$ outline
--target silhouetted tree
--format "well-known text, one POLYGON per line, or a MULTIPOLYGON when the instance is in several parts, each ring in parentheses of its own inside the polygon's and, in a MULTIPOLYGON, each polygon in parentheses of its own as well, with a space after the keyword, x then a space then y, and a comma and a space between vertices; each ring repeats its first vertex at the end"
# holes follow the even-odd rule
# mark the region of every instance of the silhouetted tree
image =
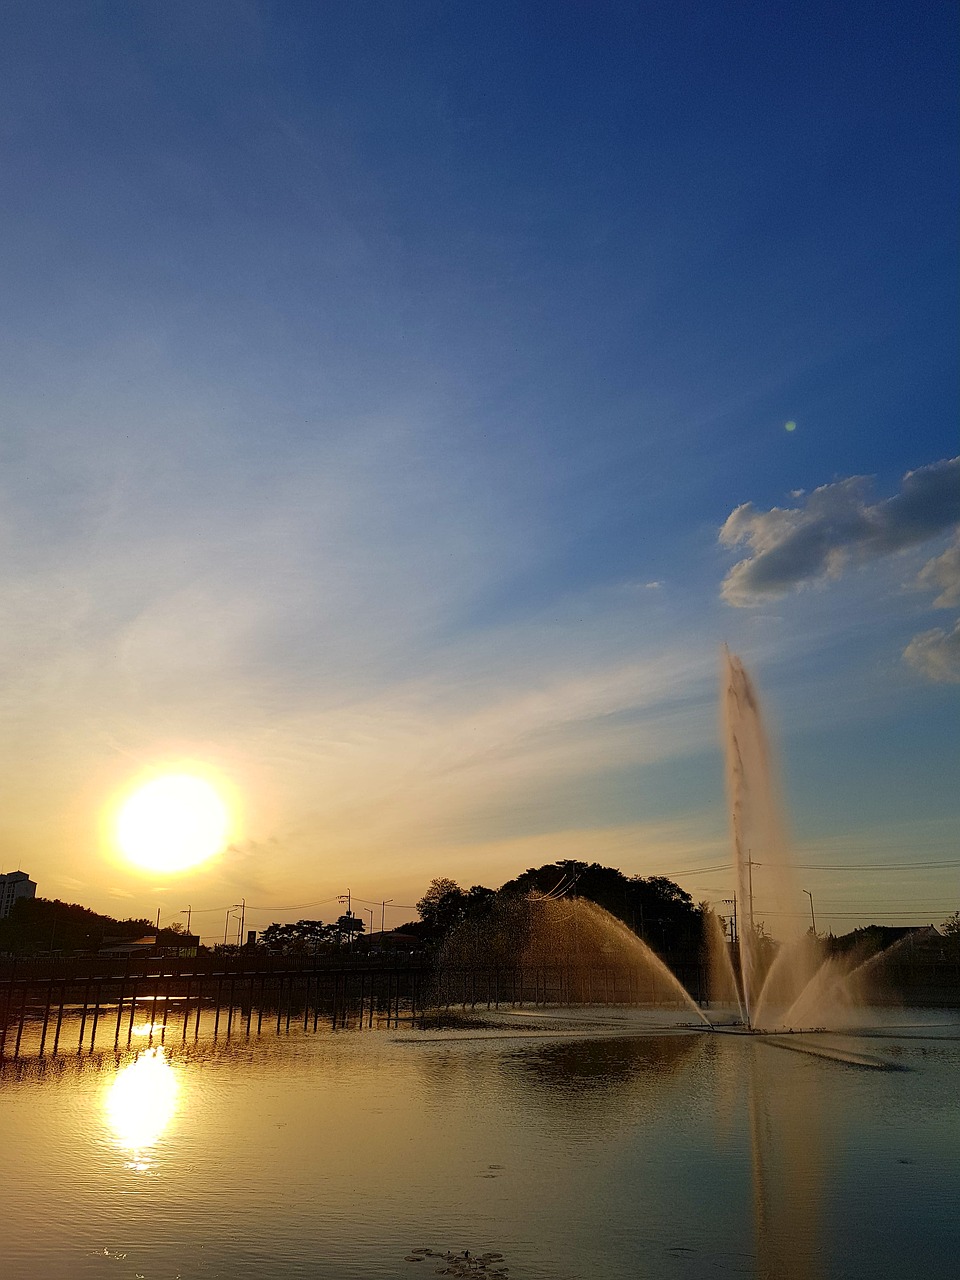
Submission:
POLYGON ((32 899, 22 898, 15 902, 8 917, 0 922, 0 955, 33 955, 54 951, 65 954, 98 951, 106 938, 132 939, 156 933, 158 945, 174 946, 178 944, 177 930, 174 926, 161 928, 158 932, 154 921, 140 918, 121 920, 95 912, 78 904, 36 897, 32 899))
POLYGON ((495 895, 493 890, 481 885, 474 885, 467 891, 462 890, 456 881, 443 877, 433 879, 424 896, 416 904, 423 925, 433 940, 439 940, 466 919, 480 916, 488 909, 495 895))
POLYGON ((291 924, 273 923, 263 930, 260 936, 262 943, 270 948, 284 952, 304 952, 311 953, 335 943, 337 939, 337 926, 333 924, 326 925, 320 920, 304 920, 291 924))
POLYGON ((689 894, 665 876, 628 877, 618 869, 576 860, 561 860, 531 869, 502 886, 500 893, 522 895, 532 891, 583 897, 596 903, 625 923, 658 952, 672 953, 682 951, 697 952, 702 934, 702 917, 689 894))

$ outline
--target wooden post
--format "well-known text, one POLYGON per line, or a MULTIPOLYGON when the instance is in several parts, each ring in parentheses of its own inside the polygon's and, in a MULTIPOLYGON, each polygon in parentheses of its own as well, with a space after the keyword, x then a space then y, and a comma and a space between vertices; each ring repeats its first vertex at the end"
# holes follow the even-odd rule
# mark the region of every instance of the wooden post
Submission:
POLYGON ((99 979, 96 985, 96 998, 93 1015, 90 1042, 90 1054, 94 1049, 96 1036, 100 1013, 100 1008, 103 986, 103 980, 99 979))
POLYGON ((8 1026, 10 1018, 10 1008, 12 1003, 13 993, 13 981, 12 976, 7 985, 5 1006, 2 1025, 0 1025, 0 1060, 2 1060, 4 1053, 8 1026))
POLYGON ((118 1048, 122 1021, 126 984, 125 978, 121 980, 120 994, 118 1000, 117 1014, 114 1043, 114 1048, 118 1048))
POLYGON ((84 987, 82 1015, 78 1039, 77 1053, 78 1057, 82 1052, 84 1042, 90 986, 90 981, 88 977, 84 987))
POLYGON ((181 1043, 185 1042, 190 1013, 190 998, 192 986, 192 976, 188 976, 186 989, 184 999, 184 1012, 181 1039, 181 1043))
POLYGON ((202 1008, 202 1001, 205 984, 201 976, 198 985, 198 994, 194 1030, 194 1039, 196 1043, 199 1036, 202 1008))
POLYGON ((134 978, 133 985, 133 991, 131 997, 131 1002, 127 1033, 126 1043, 129 1048, 132 1038, 133 1026, 136 1008, 137 996, 139 988, 139 980, 134 978))
POLYGON ((219 1023, 221 1010, 222 991, 223 985, 223 977, 221 974, 218 979, 216 996, 214 1033, 213 1035, 215 1041, 218 1036, 219 1023))
POLYGON ((64 1010, 66 991, 66 982, 61 982, 60 994, 60 998, 52 1052, 55 1057, 57 1055, 64 1010))
POLYGON ((18 1058, 19 1054, 25 1019, 25 1015, 27 1000, 27 988, 28 984, 25 980, 23 985, 20 1012, 18 1022, 18 1027, 15 1045, 14 1058, 18 1058))
POLYGON ((166 989, 164 1003, 164 1010, 161 1031, 161 1044, 165 1039, 165 1033, 167 1029, 170 1005, 172 984, 172 974, 166 976, 166 989))
POLYGON ((234 1009, 236 977, 232 974, 230 979, 229 998, 228 1020, 226 1033, 228 1040, 231 1035, 233 1013, 234 1009))
POLYGON ((50 1009, 52 1002, 52 991, 53 981, 51 978, 48 983, 47 993, 39 1049, 39 1057, 43 1058, 49 1019, 50 1009))

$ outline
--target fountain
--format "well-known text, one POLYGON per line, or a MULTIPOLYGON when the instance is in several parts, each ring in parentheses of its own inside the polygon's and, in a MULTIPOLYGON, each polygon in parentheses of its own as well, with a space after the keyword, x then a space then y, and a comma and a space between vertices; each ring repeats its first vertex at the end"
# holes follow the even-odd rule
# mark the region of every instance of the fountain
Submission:
POLYGON ((771 748, 765 733, 758 694, 739 657, 723 649, 722 708, 728 794, 737 899, 740 906, 737 974, 725 944, 713 949, 716 964, 726 967, 725 988, 734 987, 743 1025, 753 1031, 850 1029, 862 1022, 870 996, 870 982, 891 950, 869 958, 829 956, 815 933, 807 929, 795 907, 803 899, 793 877, 786 826, 771 748), (757 902, 775 917, 781 937, 777 945, 767 936, 757 920, 757 902))
MULTIPOLYGON (((721 699, 735 882, 736 956, 732 954, 719 918, 709 911, 704 914, 704 943, 709 962, 710 1010, 705 1013, 663 961, 623 922, 590 900, 567 897, 560 893, 501 898, 483 920, 468 921, 450 934, 441 954, 439 1004, 467 1003, 464 975, 493 967, 520 972, 519 1003, 529 997, 522 974, 552 969, 569 975, 553 984, 550 1003, 610 1003, 609 988, 599 998, 588 975, 613 971, 633 974, 632 980, 613 989, 625 993, 624 1003, 667 1005, 694 1015, 698 1026, 765 1032, 851 1030, 863 1025, 868 1013, 871 983, 892 949, 870 957, 830 955, 796 908, 802 898, 793 878, 786 827, 771 747, 765 733, 758 694, 740 659, 724 649, 721 699), (778 941, 767 935, 760 917, 770 913, 776 922, 778 941)), ((533 1004, 549 1002, 542 986, 533 991, 533 1004)))

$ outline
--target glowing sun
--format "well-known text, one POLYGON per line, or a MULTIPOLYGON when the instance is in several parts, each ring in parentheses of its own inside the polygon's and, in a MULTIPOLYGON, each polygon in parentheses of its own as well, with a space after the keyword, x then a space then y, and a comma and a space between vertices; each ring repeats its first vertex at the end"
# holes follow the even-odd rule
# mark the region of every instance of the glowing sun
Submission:
POLYGON ((216 789, 201 777, 184 773, 164 775, 143 784, 122 803, 116 817, 115 834, 117 847, 132 862, 147 869, 164 872, 178 871, 198 865, 222 850, 228 839, 230 823, 227 807, 216 789))

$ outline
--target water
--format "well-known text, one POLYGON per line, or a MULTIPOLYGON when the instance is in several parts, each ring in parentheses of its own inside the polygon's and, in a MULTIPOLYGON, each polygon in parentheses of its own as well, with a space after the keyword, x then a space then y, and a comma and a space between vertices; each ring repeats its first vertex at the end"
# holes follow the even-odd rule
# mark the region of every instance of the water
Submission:
POLYGON ((471 1001, 463 978, 495 964, 530 975, 537 972, 562 971, 571 987, 565 999, 586 1002, 611 998, 600 989, 599 976, 605 985, 613 973, 629 977, 632 1001, 674 1005, 687 1011, 693 1021, 709 1025, 706 1016, 678 978, 636 933, 604 908, 586 898, 566 898, 532 893, 522 897, 508 896, 497 900, 492 910, 478 922, 467 921, 453 930, 444 943, 440 964, 440 978, 436 995, 439 1001, 471 1001))
POLYGON ((553 1019, 527 1015, 525 1036, 507 1014, 489 1031, 292 1033, 278 1038, 132 1055, 10 1063, 0 1073, 0 1118, 6 1175, 0 1273, 12 1280, 253 1278, 355 1280, 436 1274, 434 1262, 405 1263, 412 1248, 501 1252, 511 1280, 639 1280, 722 1275, 809 1280, 944 1273, 960 1247, 956 1210, 960 1193, 960 1026, 931 1028, 916 1010, 904 1015, 917 1024, 857 1042, 909 1071, 873 1071, 782 1050, 763 1038, 646 1027, 635 1010, 554 1011, 553 1019), (590 1018, 614 1028, 598 1036, 590 1018))
MULTIPOLYGON (((894 949, 869 959, 853 954, 844 957, 828 955, 822 941, 807 926, 803 892, 797 885, 791 863, 787 828, 772 750, 764 725, 759 696, 740 659, 724 650, 721 694, 728 797, 739 915, 738 930, 740 980, 737 984, 727 947, 714 930, 708 940, 717 999, 730 1005, 729 989, 733 988, 742 1020, 757 1030, 843 1028, 868 1024, 873 1014, 866 1012, 872 1000, 888 995, 884 967, 894 949), (765 933, 762 918, 769 913, 776 925, 776 941, 765 933)), ((915 934, 895 946, 914 946, 915 934)))

